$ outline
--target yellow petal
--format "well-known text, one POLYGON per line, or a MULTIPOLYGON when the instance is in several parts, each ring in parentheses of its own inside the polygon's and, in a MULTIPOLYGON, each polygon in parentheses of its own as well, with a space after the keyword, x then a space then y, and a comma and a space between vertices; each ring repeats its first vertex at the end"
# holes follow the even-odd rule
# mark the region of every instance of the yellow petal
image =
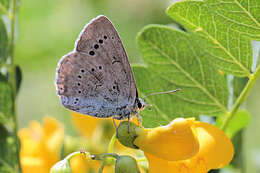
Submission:
POLYGON ((202 156, 207 163, 207 167, 211 169, 217 169, 222 167, 226 165, 232 160, 234 153, 234 149, 232 143, 228 137, 221 130, 214 126, 206 123, 197 121, 195 124, 199 139, 200 145, 200 149, 199 154, 201 158, 202 156))
POLYGON ((160 158, 171 161, 182 160, 189 158, 195 155, 199 150, 199 145, 197 136, 195 131, 193 127, 194 122, 195 122, 193 118, 187 119, 179 118, 172 121, 169 125, 150 129, 141 129, 137 132, 138 136, 133 143, 145 152, 153 155, 160 158))
POLYGON ((70 160, 70 163, 72 168, 72 172, 75 173, 86 173, 89 167, 89 161, 86 160, 85 157, 84 157, 81 155, 74 157, 70 160))
MULTIPOLYGON (((98 171, 100 166, 101 166, 102 161, 92 160, 90 161, 86 159, 81 155, 74 157, 70 160, 70 163, 72 168, 72 172, 75 173, 83 173, 92 172, 96 172, 98 171)), ((110 173, 114 172, 114 166, 112 166, 106 165, 104 168, 103 173, 110 173)))
POLYGON ((40 158, 34 157, 23 157, 21 158, 22 172, 25 173, 29 173, 34 172, 41 173, 45 173, 49 172, 49 168, 45 166, 45 165, 44 161, 40 158))
POLYGON ((58 161, 59 157, 58 153, 64 136, 64 130, 62 125, 56 120, 47 116, 44 120, 43 126, 39 123, 35 121, 30 122, 29 128, 25 128, 21 129, 18 133, 21 143, 21 147, 20 154, 22 169, 24 173, 31 172, 41 172, 41 170, 45 170, 42 172, 48 172, 52 165, 58 161))
POLYGON ((170 173, 174 172, 179 173, 205 173, 212 169, 217 169, 222 167, 228 164, 232 160, 234 152, 233 145, 229 139, 221 130, 214 126, 203 122, 196 121, 193 124, 195 130, 198 136, 199 144, 200 145, 199 152, 193 157, 185 160, 175 161, 171 161, 163 159, 163 157, 158 157, 150 153, 144 152, 149 162, 149 173, 155 173, 159 172, 170 173))
POLYGON ((50 152, 57 152, 59 148, 62 143, 64 135, 64 130, 63 125, 56 120, 56 119, 49 117, 45 117, 43 123, 44 134, 44 138, 46 145, 46 146, 50 152))
POLYGON ((75 112, 72 112, 71 117, 72 122, 80 134, 80 135, 84 136, 88 138, 91 137, 96 128, 99 124, 101 119, 85 115, 80 114, 75 112))
POLYGON ((156 173, 160 172, 167 173, 207 173, 208 171, 207 169, 204 161, 197 158, 192 160, 189 159, 181 161, 167 161, 147 153, 145 153, 145 155, 147 158, 149 162, 149 173, 156 173))

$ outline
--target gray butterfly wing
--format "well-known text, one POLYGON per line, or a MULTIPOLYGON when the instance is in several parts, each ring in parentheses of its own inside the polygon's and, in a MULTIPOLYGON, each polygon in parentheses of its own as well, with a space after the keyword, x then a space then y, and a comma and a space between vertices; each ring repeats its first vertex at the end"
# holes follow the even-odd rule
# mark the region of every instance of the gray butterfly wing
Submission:
POLYGON ((125 50, 118 34, 111 22, 104 16, 99 16, 90 22, 83 30, 76 44, 76 50, 63 57, 58 66, 56 77, 56 86, 58 95, 60 96, 61 102, 66 108, 85 114, 98 117, 105 117, 116 116, 117 119, 123 119, 135 112, 135 103, 137 95, 136 83, 125 50))

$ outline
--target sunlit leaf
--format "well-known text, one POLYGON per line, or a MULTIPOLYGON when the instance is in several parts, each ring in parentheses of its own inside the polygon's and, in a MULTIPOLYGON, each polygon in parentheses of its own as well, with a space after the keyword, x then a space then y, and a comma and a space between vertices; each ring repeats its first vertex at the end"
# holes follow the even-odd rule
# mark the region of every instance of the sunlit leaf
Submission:
POLYGON ((227 73, 230 73, 237 76, 250 76, 251 72, 250 71, 252 63, 252 51, 251 40, 248 38, 260 40, 260 34, 259 13, 260 15, 259 1, 252 1, 252 3, 247 3, 247 1, 241 1, 229 0, 225 1, 215 0, 206 0, 204 1, 183 1, 173 4, 167 11, 168 15, 181 24, 194 36, 203 50, 207 55, 206 57, 211 58, 219 69, 227 73))
POLYGON ((226 25, 227 30, 228 29, 237 31, 240 34, 246 35, 250 37, 254 40, 260 40, 260 1, 256 0, 224 0, 226 1, 218 0, 206 0, 208 1, 204 4, 209 8, 211 13, 215 15, 219 22, 220 21, 222 20, 226 25))
POLYGON ((137 39, 139 48, 147 67, 135 67, 134 70, 138 88, 142 96, 146 95, 153 92, 172 90, 178 88, 182 88, 181 92, 176 93, 169 95, 162 95, 147 97, 146 102, 154 104, 154 109, 159 108, 159 121, 157 120, 155 115, 148 111, 144 112, 143 121, 145 126, 153 126, 158 125, 158 123, 166 124, 175 117, 184 116, 210 115, 214 116, 222 114, 227 112, 227 101, 228 97, 226 76, 217 72, 205 56, 205 54, 200 49, 196 41, 187 33, 169 27, 158 25, 151 25, 142 30, 137 39))

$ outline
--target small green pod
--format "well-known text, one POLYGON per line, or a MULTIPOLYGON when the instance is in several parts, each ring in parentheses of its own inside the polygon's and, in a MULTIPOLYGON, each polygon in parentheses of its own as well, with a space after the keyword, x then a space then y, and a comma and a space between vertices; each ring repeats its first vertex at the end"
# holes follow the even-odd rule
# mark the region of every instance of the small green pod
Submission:
POLYGON ((115 173, 140 173, 140 171, 137 165, 137 163, 135 159, 133 157, 124 155, 123 156, 119 156, 116 161, 115 168, 115 173))
POLYGON ((138 148, 135 144, 134 146, 134 140, 135 140, 137 136, 136 131, 137 128, 141 128, 139 127, 135 124, 131 122, 125 121, 124 121, 120 123, 117 130, 117 137, 120 143, 124 145, 125 146, 135 149, 139 149, 138 148))

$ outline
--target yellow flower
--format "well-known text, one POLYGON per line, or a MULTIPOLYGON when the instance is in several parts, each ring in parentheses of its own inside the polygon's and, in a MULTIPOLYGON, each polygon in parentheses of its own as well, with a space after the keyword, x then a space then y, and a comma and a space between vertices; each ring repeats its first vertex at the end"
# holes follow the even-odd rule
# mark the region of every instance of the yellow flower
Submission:
POLYGON ((133 143, 137 146, 142 150, 153 155, 170 161, 183 160, 191 157, 195 155, 199 150, 199 145, 196 133, 193 126, 195 120, 193 118, 189 119, 180 119, 173 120, 169 125, 155 128, 151 129, 147 129, 141 128, 136 132, 138 136, 133 143))
POLYGON ((141 129, 137 130, 138 137, 135 139, 134 144, 143 150, 149 162, 149 173, 156 173, 160 172, 169 173, 205 173, 212 169, 218 169, 228 164, 232 160, 234 152, 233 145, 229 139, 221 130, 216 127, 206 123, 197 121, 193 119, 188 119, 178 118, 170 123, 169 125, 152 129, 141 129), (177 159, 182 158, 181 154, 183 151, 185 159, 177 159), (188 151, 191 151, 192 154, 188 158, 188 151), (196 151, 197 144, 199 144, 199 149, 196 151), (196 135, 193 138, 192 135, 196 135))
POLYGON ((98 125, 99 125, 101 119, 81 114, 74 112, 71 113, 71 118, 72 122, 80 134, 81 135, 87 138, 92 137, 93 133, 98 125))
POLYGON ((58 153, 62 143, 64 135, 64 129, 62 125, 57 121, 53 118, 49 117, 45 117, 42 125, 35 121, 30 122, 29 127, 21 129, 18 133, 21 143, 20 157, 21 161, 22 169, 23 173, 35 172, 40 173, 45 173, 49 172, 50 168, 60 159, 58 153))

